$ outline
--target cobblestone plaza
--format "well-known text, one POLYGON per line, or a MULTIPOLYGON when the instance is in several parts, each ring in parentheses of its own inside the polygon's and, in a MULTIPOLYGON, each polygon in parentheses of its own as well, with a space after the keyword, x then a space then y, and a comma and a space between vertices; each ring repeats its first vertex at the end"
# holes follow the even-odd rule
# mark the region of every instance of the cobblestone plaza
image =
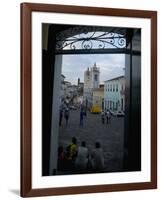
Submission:
POLYGON ((82 141, 86 141, 87 148, 89 149, 89 154, 93 149, 96 141, 100 142, 104 153, 105 163, 105 170, 103 171, 110 172, 115 172, 122 171, 123 159, 123 149, 124 127, 124 117, 120 117, 112 116, 111 118, 111 122, 107 125, 105 120, 105 124, 102 124, 101 119, 101 115, 99 114, 93 114, 89 112, 88 112, 86 117, 84 117, 84 123, 83 128, 79 126, 80 115, 80 111, 78 110, 71 110, 70 113, 68 126, 66 126, 65 121, 63 118, 62 125, 59 130, 59 145, 62 145, 64 148, 71 143, 71 139, 72 137, 76 137, 78 142, 79 147, 82 141))

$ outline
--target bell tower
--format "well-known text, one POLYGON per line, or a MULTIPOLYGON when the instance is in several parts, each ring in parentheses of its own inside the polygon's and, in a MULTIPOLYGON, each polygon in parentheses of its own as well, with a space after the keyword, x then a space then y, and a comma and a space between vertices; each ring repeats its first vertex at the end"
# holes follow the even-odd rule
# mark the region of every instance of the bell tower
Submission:
POLYGON ((96 63, 96 61, 91 69, 91 81, 92 89, 94 89, 99 88, 100 82, 100 70, 97 66, 96 63))

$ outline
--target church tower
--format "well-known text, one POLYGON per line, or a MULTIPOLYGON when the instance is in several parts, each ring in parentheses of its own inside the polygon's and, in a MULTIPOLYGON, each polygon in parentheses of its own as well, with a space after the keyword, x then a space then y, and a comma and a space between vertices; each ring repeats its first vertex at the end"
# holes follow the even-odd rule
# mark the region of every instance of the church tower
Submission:
POLYGON ((92 104, 92 97, 93 89, 95 89, 99 88, 100 82, 100 70, 97 66, 95 62, 93 66, 93 67, 87 69, 84 73, 84 90, 83 94, 84 100, 85 100, 88 102, 88 106, 89 108, 92 104))
POLYGON ((94 67, 89 68, 91 69, 88 68, 84 73, 84 87, 87 88, 94 89, 99 88, 100 82, 100 71, 95 62, 93 66, 94 67))
POLYGON ((91 88, 91 70, 90 72, 89 67, 84 73, 84 87, 87 88, 91 88))
POLYGON ((94 89, 99 88, 100 82, 100 71, 98 67, 97 68, 96 63, 94 63, 94 65, 91 69, 91 81, 92 89, 94 89))

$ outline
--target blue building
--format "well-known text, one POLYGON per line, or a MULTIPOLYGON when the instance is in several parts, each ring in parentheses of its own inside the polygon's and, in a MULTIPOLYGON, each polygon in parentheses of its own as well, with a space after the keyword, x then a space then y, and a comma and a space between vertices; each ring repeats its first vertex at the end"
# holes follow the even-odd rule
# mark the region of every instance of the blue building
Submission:
POLYGON ((124 111, 125 109, 125 78, 124 76, 120 76, 109 80, 105 81, 104 88, 104 108, 105 110, 108 109, 115 111, 124 111))

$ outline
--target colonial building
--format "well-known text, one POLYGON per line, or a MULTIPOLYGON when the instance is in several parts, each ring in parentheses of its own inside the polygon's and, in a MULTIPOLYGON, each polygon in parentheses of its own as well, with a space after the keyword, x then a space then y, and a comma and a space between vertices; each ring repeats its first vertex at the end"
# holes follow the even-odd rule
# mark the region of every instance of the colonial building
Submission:
POLYGON ((105 81, 104 90, 104 109, 109 109, 115 111, 124 111, 125 109, 125 78, 124 76, 121 76, 105 81))
POLYGON ((92 96, 93 90, 99 88, 100 82, 100 70, 96 65, 96 63, 94 63, 93 67, 87 69, 84 73, 84 86, 83 93, 84 101, 86 101, 86 104, 88 108, 91 108, 92 104, 92 96))
POLYGON ((104 86, 100 85, 100 87, 96 89, 93 89, 92 102, 92 107, 91 112, 102 112, 100 111, 104 109, 104 86))

